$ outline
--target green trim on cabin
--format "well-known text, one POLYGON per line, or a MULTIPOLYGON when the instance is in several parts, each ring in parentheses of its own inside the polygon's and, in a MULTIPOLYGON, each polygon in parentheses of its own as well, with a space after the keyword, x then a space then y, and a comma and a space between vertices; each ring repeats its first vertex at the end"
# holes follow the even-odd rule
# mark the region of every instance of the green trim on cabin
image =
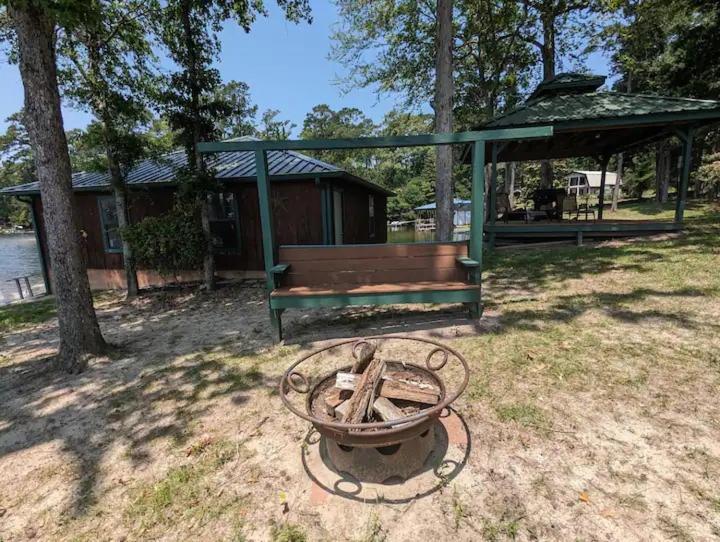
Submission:
POLYGON ((270 309, 296 309, 326 307, 342 307, 347 306, 401 304, 416 303, 480 303, 480 287, 466 290, 438 290, 399 292, 391 292, 372 294, 332 294, 318 295, 284 296, 276 295, 270 297, 270 309))

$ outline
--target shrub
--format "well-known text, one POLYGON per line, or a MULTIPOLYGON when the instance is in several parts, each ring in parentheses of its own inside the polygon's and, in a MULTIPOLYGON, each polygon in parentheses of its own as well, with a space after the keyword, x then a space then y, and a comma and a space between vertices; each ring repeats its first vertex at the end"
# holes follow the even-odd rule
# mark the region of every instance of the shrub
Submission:
POLYGON ((164 275, 177 275, 180 271, 200 269, 203 263, 205 244, 199 213, 196 206, 188 203, 178 203, 175 208, 163 215, 147 218, 136 224, 123 228, 121 234, 132 247, 138 267, 156 270, 164 275))

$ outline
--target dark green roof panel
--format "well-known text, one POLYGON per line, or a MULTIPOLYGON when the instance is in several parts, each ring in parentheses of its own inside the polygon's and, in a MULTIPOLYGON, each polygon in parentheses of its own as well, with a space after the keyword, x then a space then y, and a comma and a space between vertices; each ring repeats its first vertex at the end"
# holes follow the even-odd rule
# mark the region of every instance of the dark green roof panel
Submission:
POLYGON ((499 128, 568 123, 578 124, 605 119, 627 119, 629 124, 636 123, 644 117, 675 114, 685 118, 688 114, 700 117, 720 117, 720 102, 715 101, 608 92, 591 92, 582 94, 559 94, 530 99, 523 105, 506 114, 496 117, 484 125, 483 128, 499 128))

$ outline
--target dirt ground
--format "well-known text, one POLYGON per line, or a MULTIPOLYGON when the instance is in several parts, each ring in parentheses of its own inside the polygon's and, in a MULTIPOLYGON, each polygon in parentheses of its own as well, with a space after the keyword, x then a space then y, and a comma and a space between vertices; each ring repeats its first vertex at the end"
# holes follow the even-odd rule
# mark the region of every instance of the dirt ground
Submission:
MULTIPOLYGON (((498 256, 486 282, 487 308, 481 322, 470 322, 460 307, 408 307, 286 312, 286 344, 272 347, 262 289, 251 285, 227 287, 211 295, 191 290, 150 294, 128 304, 114 294, 102 294, 96 303, 102 331, 114 350, 78 377, 49 370, 48 358, 56 348, 56 321, 22 327, 0 337, 0 540, 421 540, 720 540, 720 288, 718 247, 693 238, 619 246, 556 249, 540 254, 498 256), (338 338, 404 333, 446 342, 467 357, 473 372, 467 390, 454 406, 458 420, 448 437, 458 456, 449 474, 439 469, 411 483, 358 498, 338 487, 325 491, 319 481, 308 423, 288 413, 275 390, 283 370, 300 355, 338 338)), ((414 361, 424 354, 421 346, 412 346, 399 353, 414 361)), ((448 368, 447 381, 458 384, 459 371, 448 368)))

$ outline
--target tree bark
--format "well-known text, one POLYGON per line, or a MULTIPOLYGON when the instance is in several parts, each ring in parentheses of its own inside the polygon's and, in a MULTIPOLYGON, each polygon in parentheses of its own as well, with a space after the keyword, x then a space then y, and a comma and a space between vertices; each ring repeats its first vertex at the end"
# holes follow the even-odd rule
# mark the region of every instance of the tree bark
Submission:
POLYGON ((509 203, 511 208, 514 208, 514 195, 515 189, 516 167, 516 162, 509 162, 505 164, 505 183, 504 190, 508 197, 509 203))
MULTIPOLYGON (((182 6, 182 20, 185 42, 189 61, 188 66, 189 85, 191 90, 191 109, 193 140, 193 148, 188 157, 190 169, 197 179, 204 177, 206 172, 204 159, 198 148, 200 140, 201 123, 200 114, 200 97, 197 73, 197 58, 196 49, 198 45, 192 36, 191 13, 192 7, 190 2, 186 0, 182 6)), ((198 197, 201 216, 201 224, 206 247, 203 261, 204 281, 207 290, 215 290, 215 261, 212 242, 212 235, 210 227, 209 206, 208 200, 209 192, 202 188, 198 197)), ((207 181, 203 178, 202 182, 203 188, 207 181)))
MULTIPOLYGON (((541 55, 543 66, 543 80, 547 80, 555 76, 556 72, 555 55, 555 14, 551 12, 546 12, 542 14, 543 41, 541 49, 541 55)), ((541 160, 541 188, 552 188, 554 175, 552 164, 550 160, 541 160)))
POLYGON ((668 196, 670 180, 670 151, 667 141, 663 141, 657 145, 656 152, 656 202, 665 203, 668 201, 668 196))
MULTIPOLYGON (((453 79, 452 44, 453 33, 452 28, 452 18, 453 4, 452 0, 437 0, 436 72, 434 109, 435 113, 435 133, 453 132, 453 79)), ((436 236, 439 241, 448 241, 452 239, 454 214, 452 178, 453 157, 451 146, 436 146, 436 236)))
MULTIPOLYGON (((139 291, 136 264, 132 248, 121 233, 122 250, 127 292, 126 290, 126 294, 128 298, 136 297, 139 291)), ((113 186, 113 190, 118 220, 118 225, 121 231, 125 228, 130 225, 129 216, 129 211, 127 203, 127 194, 125 185, 120 177, 120 183, 117 184, 111 180, 113 186)), ((111 175, 111 179, 115 176, 111 175)))
POLYGON ((617 159, 616 181, 613 187, 612 194, 611 208, 611 212, 616 212, 618 208, 619 197, 620 193, 620 185, 622 180, 623 170, 623 162, 624 158, 623 153, 618 153, 617 159))
POLYGON ((71 373, 81 372, 86 366, 89 356, 101 354, 105 347, 94 310, 87 272, 80 241, 81 237, 74 210, 71 182, 71 168, 61 111, 57 77, 54 22, 39 4, 33 1, 16 4, 10 3, 8 10, 17 38, 20 70, 23 82, 27 128, 33 148, 43 207, 53 285, 55 291, 59 324, 60 343, 57 361, 59 367, 71 373))

